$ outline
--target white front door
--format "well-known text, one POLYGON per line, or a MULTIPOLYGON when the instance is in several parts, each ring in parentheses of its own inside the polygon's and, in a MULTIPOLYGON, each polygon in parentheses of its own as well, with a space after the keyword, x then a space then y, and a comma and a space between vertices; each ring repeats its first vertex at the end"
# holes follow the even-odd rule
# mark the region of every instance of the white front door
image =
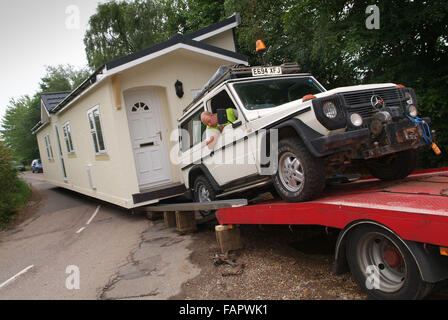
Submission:
POLYGON ((168 154, 165 142, 166 137, 163 137, 163 133, 161 111, 157 90, 150 88, 146 88, 125 93, 125 99, 131 138, 138 179, 140 187, 150 187, 169 182, 171 181, 171 173, 168 154))

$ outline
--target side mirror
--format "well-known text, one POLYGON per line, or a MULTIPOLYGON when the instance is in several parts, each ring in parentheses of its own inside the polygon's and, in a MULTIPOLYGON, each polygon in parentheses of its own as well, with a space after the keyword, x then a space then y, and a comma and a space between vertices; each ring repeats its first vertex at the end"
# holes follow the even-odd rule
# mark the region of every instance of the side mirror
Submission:
POLYGON ((224 125, 228 123, 229 121, 227 117, 227 114, 226 109, 218 109, 217 112, 218 121, 218 125, 224 125))

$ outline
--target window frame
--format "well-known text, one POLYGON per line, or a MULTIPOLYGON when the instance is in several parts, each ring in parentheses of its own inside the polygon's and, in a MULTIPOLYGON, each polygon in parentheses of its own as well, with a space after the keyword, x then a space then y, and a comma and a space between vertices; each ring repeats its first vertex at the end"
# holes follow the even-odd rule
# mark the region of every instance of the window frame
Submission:
MULTIPOLYGON (((206 111, 205 105, 202 101, 193 109, 196 111, 191 112, 191 115, 190 115, 179 124, 179 136, 180 148, 179 148, 182 153, 186 152, 190 150, 197 145, 201 143, 202 143, 203 139, 205 138, 203 133, 201 131, 201 138, 199 142, 194 143, 194 139, 192 145, 188 144, 190 145, 185 149, 184 148, 183 134, 182 136, 183 130, 183 125, 184 125, 194 118, 198 113, 202 114, 202 112, 206 111)), ((190 136, 190 140, 193 133, 194 132, 189 132, 190 136)))
POLYGON ((93 148, 96 156, 97 155, 103 155, 107 154, 106 141, 105 142, 104 132, 104 128, 103 123, 101 118, 100 105, 97 105, 87 111, 87 116, 88 126, 91 138, 92 138, 93 148), (103 149, 100 149, 100 142, 98 138, 98 129, 95 120, 95 111, 99 112, 98 113, 98 117, 100 126, 101 126, 100 130, 103 143, 103 149), (90 115, 92 115, 92 121, 93 127, 92 129, 90 115), (92 134, 95 133, 95 136, 92 134))
POLYGON ((72 135, 71 132, 71 126, 69 121, 66 121, 61 127, 63 134, 64 140, 66 145, 66 149, 68 154, 74 154, 75 152, 72 135))
POLYGON ((51 161, 55 160, 54 159, 54 155, 51 144, 50 135, 48 133, 44 135, 44 140, 46 148, 48 160, 51 161))

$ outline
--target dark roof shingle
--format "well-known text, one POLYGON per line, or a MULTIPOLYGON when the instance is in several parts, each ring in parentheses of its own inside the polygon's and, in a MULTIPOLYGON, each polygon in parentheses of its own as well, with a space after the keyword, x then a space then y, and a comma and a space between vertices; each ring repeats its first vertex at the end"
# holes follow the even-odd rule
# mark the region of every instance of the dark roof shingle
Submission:
POLYGON ((72 91, 65 91, 63 92, 43 93, 41 95, 41 99, 44 105, 48 112, 52 111, 55 107, 59 105, 59 103, 65 99, 71 92, 72 91))

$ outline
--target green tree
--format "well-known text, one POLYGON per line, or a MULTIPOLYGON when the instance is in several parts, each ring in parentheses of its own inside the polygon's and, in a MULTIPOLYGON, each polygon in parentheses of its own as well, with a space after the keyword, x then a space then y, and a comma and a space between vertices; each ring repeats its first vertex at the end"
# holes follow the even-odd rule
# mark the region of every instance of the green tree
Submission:
POLYGON ((38 157, 39 153, 35 137, 31 133, 31 129, 40 119, 40 103, 38 94, 33 97, 26 95, 16 99, 11 99, 7 110, 4 116, 2 126, 3 128, 0 132, 4 140, 5 146, 10 149, 13 157, 20 162, 29 164, 31 160, 38 157))
POLYGON ((254 52, 255 42, 258 38, 264 39, 268 47, 266 56, 268 63, 276 64, 288 61, 296 61, 301 65, 303 71, 312 73, 329 89, 341 86, 370 83, 393 82, 415 88, 419 101, 420 115, 432 117, 432 128, 437 130, 443 157, 435 157, 428 148, 421 152, 421 166, 448 165, 448 124, 445 120, 448 116, 448 93, 446 89, 448 81, 448 6, 444 0, 398 0, 394 1, 378 0, 284 0, 225 0, 226 13, 237 11, 242 14, 242 24, 237 32, 241 52, 251 56, 250 64, 258 64, 259 61, 254 52), (366 27, 366 20, 371 14, 365 10, 372 4, 378 5, 380 16, 380 28, 371 30, 366 27))
POLYGON ((151 0, 129 1, 118 1, 114 0, 103 4, 99 4, 96 13, 90 17, 89 25, 84 38, 85 49, 89 66, 94 70, 107 62, 142 49, 160 41, 164 39, 164 33, 162 15, 162 10, 158 1, 151 0))
POLYGON ((45 76, 41 78, 40 87, 40 91, 32 96, 25 95, 16 99, 11 99, 8 107, 2 121, 2 128, 0 131, 0 135, 4 140, 5 146, 8 147, 12 155, 17 160, 29 164, 31 160, 39 157, 39 152, 36 137, 31 134, 31 130, 40 120, 40 113, 41 109, 40 96, 42 92, 47 92, 70 91, 77 87, 88 75, 88 70, 84 68, 78 69, 70 65, 60 65, 58 66, 51 66, 47 67, 45 76))
POLYGON ((89 68, 80 68, 78 69, 68 63, 67 65, 47 66, 45 76, 41 78, 40 85, 40 92, 45 93, 52 92, 69 91, 74 89, 82 83, 85 79, 89 77, 90 73, 89 68))
POLYGON ((196 31, 219 21, 226 17, 225 4, 225 0, 163 0, 162 5, 165 23, 164 24, 164 32, 168 38, 176 33, 188 34, 187 33, 196 31))

